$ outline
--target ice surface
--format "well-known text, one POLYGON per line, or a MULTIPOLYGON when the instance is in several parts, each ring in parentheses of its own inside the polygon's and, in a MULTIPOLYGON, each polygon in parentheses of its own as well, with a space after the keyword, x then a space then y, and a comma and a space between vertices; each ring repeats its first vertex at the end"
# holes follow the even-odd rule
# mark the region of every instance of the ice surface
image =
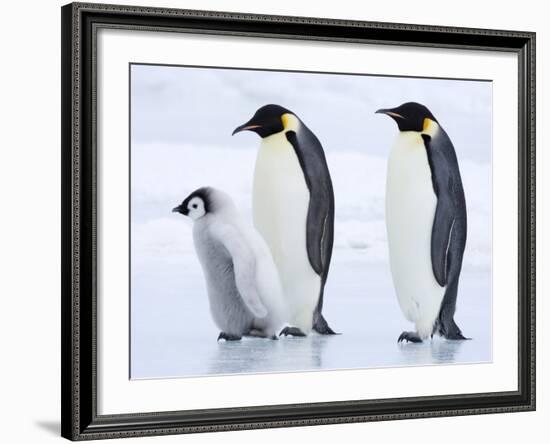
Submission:
POLYGON ((491 316, 490 275, 485 271, 465 270, 462 277, 456 319, 469 341, 456 342, 435 338, 422 344, 396 344, 401 331, 412 327, 401 315, 392 287, 390 275, 386 267, 376 266, 357 260, 352 261, 342 260, 336 254, 334 267, 327 285, 324 312, 328 321, 341 335, 329 337, 313 334, 305 338, 282 338, 277 341, 247 337, 239 342, 216 342, 218 331, 211 320, 204 284, 200 273, 187 273, 183 263, 166 264, 162 262, 146 270, 136 269, 132 291, 132 378, 155 378, 223 374, 300 371, 463 363, 491 362, 491 316))

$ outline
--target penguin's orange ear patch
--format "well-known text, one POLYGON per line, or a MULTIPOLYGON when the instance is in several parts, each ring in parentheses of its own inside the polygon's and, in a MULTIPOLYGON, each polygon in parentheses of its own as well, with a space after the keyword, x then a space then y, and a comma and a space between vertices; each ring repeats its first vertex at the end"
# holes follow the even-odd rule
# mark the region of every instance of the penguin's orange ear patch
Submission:
POLYGON ((290 113, 285 113, 281 115, 281 119, 283 126, 283 131, 297 131, 300 125, 300 121, 299 120, 294 114, 290 113))
POLYGON ((289 115, 286 113, 281 116, 281 120, 283 125, 283 127, 285 130, 288 129, 289 121, 289 115))
POLYGON ((427 118, 425 118, 423 122, 423 132, 429 132, 431 126, 433 122, 431 119, 427 118))

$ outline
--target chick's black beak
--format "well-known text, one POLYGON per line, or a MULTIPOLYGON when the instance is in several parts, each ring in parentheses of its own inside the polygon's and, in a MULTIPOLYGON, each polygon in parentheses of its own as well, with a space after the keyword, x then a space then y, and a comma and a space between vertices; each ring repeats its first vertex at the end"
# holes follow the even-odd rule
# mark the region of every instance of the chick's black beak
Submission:
POLYGON ((181 205, 178 206, 173 208, 172 211, 174 213, 179 213, 183 215, 187 215, 187 212, 185 208, 181 205))

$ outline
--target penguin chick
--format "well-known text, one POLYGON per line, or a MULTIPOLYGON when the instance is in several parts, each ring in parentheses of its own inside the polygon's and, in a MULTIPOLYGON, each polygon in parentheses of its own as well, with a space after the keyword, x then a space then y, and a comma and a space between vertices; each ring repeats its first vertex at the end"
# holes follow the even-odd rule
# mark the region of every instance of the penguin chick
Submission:
POLYGON ((274 338, 281 327, 285 325, 287 314, 277 270, 268 247, 263 239, 254 228, 243 220, 230 197, 222 191, 209 187, 202 187, 193 192, 178 206, 171 211, 190 217, 193 221, 193 237, 195 249, 203 270, 206 282, 211 314, 216 325, 221 330, 218 339, 238 340, 247 335, 274 338))

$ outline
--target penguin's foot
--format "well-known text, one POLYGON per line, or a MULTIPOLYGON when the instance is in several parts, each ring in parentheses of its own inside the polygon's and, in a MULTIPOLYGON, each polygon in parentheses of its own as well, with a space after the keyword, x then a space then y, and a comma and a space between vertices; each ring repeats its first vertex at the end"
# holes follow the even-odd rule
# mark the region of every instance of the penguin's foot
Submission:
POLYGON ((228 334, 224 332, 220 332, 219 337, 218 335, 217 341, 223 339, 226 341, 236 341, 241 340, 241 336, 234 335, 228 334))
POLYGON ((286 326, 288 327, 283 328, 279 334, 279 336, 283 335, 286 336, 305 337, 306 335, 304 332, 297 327, 292 327, 286 326))
POLYGON ((415 343, 421 343, 423 342, 419 335, 415 332, 405 331, 404 330, 399 337, 397 342, 400 343, 404 341, 415 343))
POLYGON ((259 329, 252 329, 245 333, 245 336, 262 338, 266 338, 267 336, 264 331, 263 331, 259 329))
POLYGON ((471 338, 464 337, 462 333, 459 331, 457 332, 449 333, 445 335, 444 334, 445 339, 450 340, 470 340, 471 338))
POLYGON ((251 329, 250 331, 245 334, 245 336, 260 338, 268 338, 274 340, 278 340, 278 338, 276 334, 271 335, 271 336, 264 331, 259 329, 251 329))

